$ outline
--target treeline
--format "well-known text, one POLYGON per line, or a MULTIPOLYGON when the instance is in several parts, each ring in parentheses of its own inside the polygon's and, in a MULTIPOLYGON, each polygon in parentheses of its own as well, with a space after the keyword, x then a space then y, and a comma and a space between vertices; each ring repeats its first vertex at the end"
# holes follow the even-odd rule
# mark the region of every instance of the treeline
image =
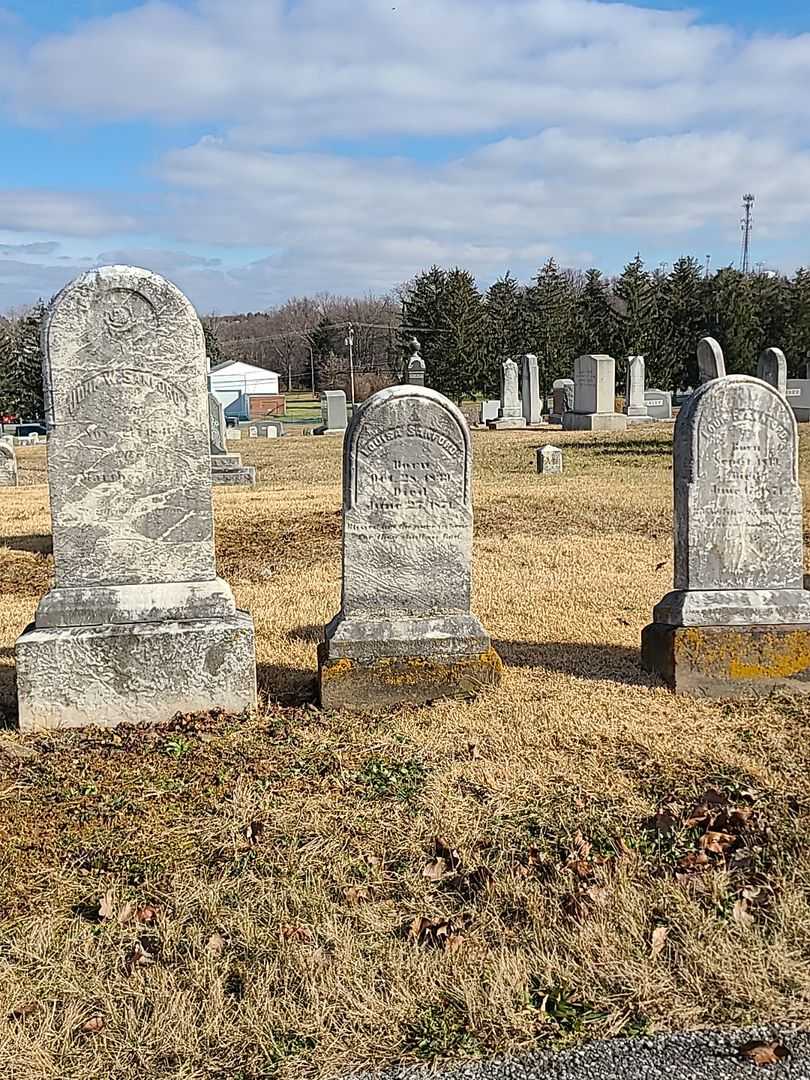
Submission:
POLYGON ((40 331, 45 308, 42 301, 26 312, 0 319, 0 415, 11 416, 26 420, 41 420, 44 413, 42 377, 42 357, 40 343, 40 331))

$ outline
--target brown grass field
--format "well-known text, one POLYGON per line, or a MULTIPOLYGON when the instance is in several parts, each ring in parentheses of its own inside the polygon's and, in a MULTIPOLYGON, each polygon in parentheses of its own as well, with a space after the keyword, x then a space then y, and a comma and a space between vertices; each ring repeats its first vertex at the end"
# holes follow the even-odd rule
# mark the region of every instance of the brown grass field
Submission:
MULTIPOLYGON (((50 581, 50 531, 43 449, 21 449, 22 488, 0 491, 0 688, 5 706, 0 753, 0 1068, 20 1080, 265 1080, 276 1077, 335 1077, 354 1067, 518 1052, 604 1036, 810 1018, 810 707, 788 699, 726 703, 676 699, 639 668, 639 633, 672 580, 670 428, 610 437, 515 432, 475 434, 475 605, 506 665, 502 686, 472 703, 448 702, 366 718, 321 712, 314 704, 315 641, 340 601, 340 440, 297 439, 241 443, 244 460, 260 469, 255 490, 215 490, 218 564, 256 624, 261 705, 258 715, 185 718, 163 728, 19 736, 14 731, 13 646, 50 581), (567 451, 564 477, 537 477, 533 450, 551 437, 567 451)), ((805 431, 801 478, 810 485, 810 442, 805 431)))

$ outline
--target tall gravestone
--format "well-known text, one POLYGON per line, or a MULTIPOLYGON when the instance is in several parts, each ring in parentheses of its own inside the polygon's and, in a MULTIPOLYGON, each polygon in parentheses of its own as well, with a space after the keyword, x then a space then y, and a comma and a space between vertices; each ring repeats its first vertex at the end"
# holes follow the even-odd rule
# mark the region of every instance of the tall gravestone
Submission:
POLYGON ((624 410, 628 424, 650 423, 651 419, 647 408, 645 396, 645 358, 639 355, 628 357, 627 370, 626 392, 624 410))
POLYGON ((0 486, 17 486, 18 480, 18 475, 16 455, 14 445, 14 440, 12 436, 2 436, 0 439, 0 486))
POLYGON ((420 703, 446 696, 469 696, 499 679, 501 664, 480 621, 470 613, 472 528, 470 432, 459 410, 440 394, 427 388, 395 386, 373 395, 353 416, 345 439, 343 474, 343 581, 341 610, 328 626, 319 653, 320 696, 324 707, 371 709, 399 703, 420 703))
POLYGON ((540 423, 542 418, 541 397, 540 393, 538 360, 535 354, 525 354, 522 359, 521 382, 521 395, 523 414, 527 425, 535 425, 540 423))
POLYGON ((43 326, 44 386, 49 437, 48 470, 53 530, 54 585, 39 604, 34 623, 17 641, 17 670, 21 729, 162 722, 177 713, 221 707, 240 711, 256 701, 254 633, 250 615, 237 611, 230 587, 215 572, 205 349, 201 325, 188 300, 170 283, 146 270, 111 265, 82 275, 62 291, 51 304, 43 326))
POLYGON ((488 422, 488 427, 498 430, 526 428, 526 421, 522 410, 519 392, 519 369, 517 363, 510 358, 501 363, 501 394, 500 405, 497 418, 488 422))
POLYGON ((776 388, 782 396, 786 396, 787 386, 787 362, 784 352, 777 348, 766 348, 759 357, 758 366, 758 377, 776 388))
POLYGON ((227 429, 223 405, 216 396, 209 391, 208 400, 209 427, 212 482, 216 485, 240 485, 251 486, 255 484, 256 474, 255 467, 242 466, 241 455, 228 452, 226 445, 227 429))
POLYGON ((626 431, 627 417, 615 412, 615 360, 612 356, 588 354, 576 358, 574 377, 574 409, 562 415, 562 425, 565 430, 613 431, 626 431))
POLYGON ((798 482, 796 422, 783 396, 772 386, 750 376, 734 375, 705 382, 681 408, 674 435, 675 588, 654 608, 653 623, 644 630, 642 648, 643 662, 679 692, 724 696, 782 687, 810 693, 810 594, 803 589, 802 495, 798 482))
POLYGON ((347 404, 345 391, 326 391, 321 394, 321 406, 322 422, 313 432, 317 435, 344 435, 347 425, 347 404))
POLYGON ((414 337, 410 341, 411 353, 407 365, 407 384, 425 386, 425 381, 426 366, 421 354, 421 349, 420 342, 414 337))

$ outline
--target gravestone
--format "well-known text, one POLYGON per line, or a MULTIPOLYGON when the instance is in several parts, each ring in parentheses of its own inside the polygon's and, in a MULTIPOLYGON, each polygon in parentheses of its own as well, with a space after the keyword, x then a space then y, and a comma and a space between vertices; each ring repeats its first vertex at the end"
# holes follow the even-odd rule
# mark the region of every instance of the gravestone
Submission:
POLYGON ((268 421, 261 421, 257 426, 258 428, 259 437, 273 438, 284 436, 284 427, 282 421, 268 421))
POLYGON ((674 432, 675 588, 660 601, 643 636, 643 661, 679 692, 725 695, 783 687, 810 692, 810 595, 803 587, 802 497, 797 477, 798 467, 796 422, 785 400, 773 386, 748 376, 734 375, 705 382, 681 409, 674 432))
POLYGON ((226 441, 240 441, 242 438, 242 434, 241 429, 229 425, 226 429, 226 441))
POLYGON ((645 397, 645 359, 642 355, 628 356, 624 412, 627 417, 628 424, 648 423, 652 420, 647 409, 645 397))
POLYGON ((547 445, 537 449, 537 472, 541 474, 561 474, 563 471, 563 455, 561 449, 551 445, 547 445))
POLYGON ((527 425, 535 425, 540 423, 542 419, 541 398, 540 392, 538 363, 537 356, 533 354, 525 354, 522 359, 521 386, 521 395, 523 414, 527 425))
POLYGON ((500 399, 489 399, 481 403, 480 410, 480 424, 486 424, 491 420, 497 419, 501 404, 500 399))
POLYGON ((346 396, 343 391, 326 391, 321 394, 321 408, 322 422, 320 426, 314 429, 313 435, 344 435, 347 425, 347 407, 346 396))
POLYGON ((411 353, 407 366, 407 383, 413 385, 425 386, 425 381, 426 365, 421 356, 421 349, 419 341, 415 337, 410 340, 411 353))
POLYGON ((564 430, 617 431, 627 430, 627 417, 615 412, 615 360, 610 356, 589 354, 578 357, 575 362, 574 383, 574 409, 563 414, 562 425, 564 430))
POLYGON ((555 380, 552 385, 552 397, 553 401, 551 413, 548 418, 550 423, 557 424, 562 424, 562 417, 567 412, 574 411, 574 380, 567 378, 555 380))
POLYGON ((700 384, 719 378, 723 378, 726 374, 725 363, 722 349, 717 341, 710 337, 705 337, 698 342, 697 354, 700 384))
POLYGON ((256 698, 254 634, 250 615, 237 611, 230 586, 215 573, 205 350, 201 324, 189 302, 175 286, 146 270, 112 265, 83 274, 61 292, 48 308, 42 339, 55 583, 37 607, 35 622, 17 641, 17 678, 21 730, 166 721, 176 714, 221 707, 238 712, 253 705, 256 698))
POLYGON ((17 464, 13 436, 2 436, 0 439, 0 486, 17 486, 18 480, 17 464))
POLYGON ((645 402, 649 416, 653 419, 667 421, 672 419, 672 392, 651 388, 645 391, 645 402))
POLYGON ((418 704, 444 696, 470 696, 499 678, 501 664, 480 621, 470 613, 472 528, 470 433, 459 410, 440 394, 427 388, 399 385, 376 393, 354 413, 345 439, 343 471, 343 581, 341 610, 328 626, 319 653, 320 694, 323 707, 371 709, 401 703, 418 704))
POLYGON ((248 433, 250 438, 258 438, 258 427, 254 426, 251 426, 248 433))
POLYGON ((488 422, 488 427, 497 430, 526 428, 526 421, 522 411, 518 387, 519 371, 517 363, 510 358, 501 363, 501 392, 500 405, 497 418, 488 422))
POLYGON ((785 393, 786 399, 799 423, 810 422, 810 379, 787 380, 785 393))
POLYGON ((228 452, 226 446, 227 430, 223 405, 213 393, 208 392, 208 407, 212 481, 214 485, 241 486, 251 486, 255 484, 256 474, 255 467, 247 467, 242 465, 241 455, 228 452))
POLYGON ((758 377, 776 388, 782 396, 786 396, 787 384, 787 362, 784 352, 777 348, 768 348, 760 355, 758 363, 758 377))

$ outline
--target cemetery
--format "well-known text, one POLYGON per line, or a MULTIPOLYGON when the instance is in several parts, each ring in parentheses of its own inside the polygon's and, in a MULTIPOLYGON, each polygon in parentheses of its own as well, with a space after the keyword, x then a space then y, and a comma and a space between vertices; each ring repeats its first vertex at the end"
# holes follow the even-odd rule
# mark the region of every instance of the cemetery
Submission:
POLYGON ((728 373, 717 341, 695 341, 701 381, 671 423, 669 392, 646 390, 643 356, 624 357, 625 411, 616 405, 617 359, 600 353, 571 357, 572 378, 543 390, 534 353, 503 359, 498 409, 470 417, 434 388, 414 339, 399 383, 372 394, 350 413, 342 390, 322 394, 320 431, 290 439, 276 423, 252 421, 231 453, 222 400, 208 389, 202 327, 186 296, 159 275, 118 265, 81 275, 51 303, 43 329, 48 445, 3 440, 0 535, 0 851, 0 1014, 8 1019, 15 1056, 31 1074, 51 1056, 68 1076, 340 1076, 355 1068, 568 1046, 591 1038, 802 1019, 810 986, 803 946, 808 932, 810 594, 804 586, 810 444, 789 403, 786 358, 776 345, 762 352, 755 377, 728 373))

